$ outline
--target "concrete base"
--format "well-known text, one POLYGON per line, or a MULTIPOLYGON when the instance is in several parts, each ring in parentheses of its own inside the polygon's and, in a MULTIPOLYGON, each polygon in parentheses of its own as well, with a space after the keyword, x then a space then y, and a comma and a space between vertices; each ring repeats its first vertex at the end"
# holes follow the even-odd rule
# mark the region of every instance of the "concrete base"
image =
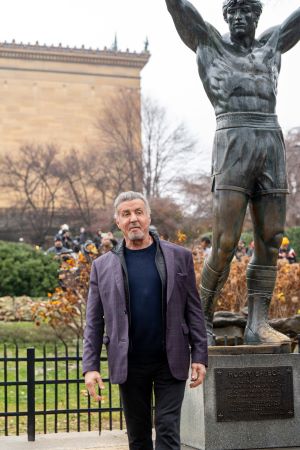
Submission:
POLYGON ((181 436, 182 444, 189 446, 197 450, 225 450, 287 448, 300 447, 300 354, 248 354, 244 355, 209 355, 209 366, 204 386, 191 390, 187 384, 182 410, 181 425, 181 436), (281 366, 291 366, 293 370, 294 417, 285 419, 259 420, 217 422, 216 399, 214 369, 231 368, 257 368, 262 367, 275 368, 281 366))

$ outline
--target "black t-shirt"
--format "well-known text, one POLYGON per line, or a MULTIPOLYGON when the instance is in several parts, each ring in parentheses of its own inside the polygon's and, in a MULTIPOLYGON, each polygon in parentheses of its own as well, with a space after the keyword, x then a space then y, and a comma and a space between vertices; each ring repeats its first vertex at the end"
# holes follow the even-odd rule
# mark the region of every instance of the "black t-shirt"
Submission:
POLYGON ((163 321, 162 284, 160 276, 155 263, 156 244, 154 243, 147 248, 139 250, 131 250, 125 247, 125 258, 128 276, 130 297, 130 312, 131 316, 130 339, 131 344, 129 353, 129 357, 140 360, 147 359, 147 361, 156 359, 163 355, 164 351, 163 338, 163 321))

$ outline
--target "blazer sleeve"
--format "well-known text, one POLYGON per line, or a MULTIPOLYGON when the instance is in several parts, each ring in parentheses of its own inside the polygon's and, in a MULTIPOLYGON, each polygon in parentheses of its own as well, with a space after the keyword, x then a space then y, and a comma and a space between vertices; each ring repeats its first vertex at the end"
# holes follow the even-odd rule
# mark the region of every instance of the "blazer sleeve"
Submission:
POLYGON ((190 252, 188 256, 187 269, 188 278, 187 283, 188 295, 185 314, 186 321, 189 328, 189 333, 191 349, 191 357, 192 363, 201 363, 207 366, 208 362, 208 352, 206 330, 204 315, 202 309, 201 302, 197 288, 192 254, 190 252))
POLYGON ((104 330, 104 316, 103 307, 100 295, 98 284, 97 270, 96 269, 95 262, 93 262, 91 270, 89 292, 87 301, 86 320, 86 324, 84 332, 83 357, 82 363, 83 365, 83 374, 89 371, 100 371, 100 359, 104 330))

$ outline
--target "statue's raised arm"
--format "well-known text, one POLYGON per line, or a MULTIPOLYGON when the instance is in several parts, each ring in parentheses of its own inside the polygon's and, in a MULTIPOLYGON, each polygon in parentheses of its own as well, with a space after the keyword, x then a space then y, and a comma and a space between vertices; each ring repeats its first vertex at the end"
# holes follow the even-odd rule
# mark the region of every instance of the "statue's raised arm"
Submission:
MULTIPOLYGON (((285 53, 293 47, 299 42, 300 38, 300 8, 298 8, 283 22, 281 26, 279 26, 280 30, 280 36, 278 42, 278 49, 281 53, 285 53)), ((264 32, 259 38, 260 41, 266 41, 277 27, 272 27, 264 32)))
POLYGON ((180 37, 185 44, 191 49, 192 49, 195 53, 200 42, 206 40, 208 36, 207 30, 207 26, 203 19, 199 13, 196 9, 189 1, 185 0, 166 0, 167 7, 173 19, 175 26, 180 37))

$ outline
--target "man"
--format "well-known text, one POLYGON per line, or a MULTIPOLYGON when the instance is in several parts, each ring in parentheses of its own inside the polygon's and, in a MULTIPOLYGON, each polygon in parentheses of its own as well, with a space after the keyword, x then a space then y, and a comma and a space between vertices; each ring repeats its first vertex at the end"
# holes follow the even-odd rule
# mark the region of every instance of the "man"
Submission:
POLYGON ((248 300, 248 321, 244 338, 245 344, 273 344, 280 345, 289 341, 287 337, 270 328, 267 321, 269 307, 276 279, 278 251, 282 238, 285 221, 287 185, 285 163, 285 149, 281 130, 275 113, 277 84, 282 55, 300 40, 300 7, 283 24, 268 30, 256 41, 255 32, 262 9, 261 0, 226 0, 223 4, 224 17, 229 26, 229 34, 221 36, 215 28, 204 20, 188 0, 166 0, 167 7, 173 18, 177 30, 184 43, 197 54, 198 70, 206 92, 215 110, 217 122, 217 129, 214 143, 212 167, 212 182, 214 216, 212 252, 206 261, 203 272, 200 291, 206 320, 209 346, 214 344, 212 321, 216 299, 228 276, 231 262, 240 237, 247 206, 249 202, 254 229, 255 250, 247 270, 248 300))
POLYGON ((68 254, 71 253, 71 250, 63 246, 62 238, 60 235, 56 235, 54 239, 54 246, 49 248, 46 253, 49 254, 54 254, 55 256, 59 256, 64 254, 68 254))
POLYGON ((179 426, 180 422, 180 411, 191 358, 191 380, 190 387, 194 388, 202 383, 205 376, 207 361, 207 348, 205 326, 195 280, 192 256, 190 252, 182 247, 160 240, 156 234, 149 231, 150 221, 150 208, 146 199, 142 194, 130 191, 121 193, 115 201, 115 221, 124 236, 124 241, 111 251, 100 257, 93 263, 91 273, 84 344, 83 367, 85 382, 90 394, 96 401, 102 398, 96 394, 95 386, 104 387, 99 370, 100 353, 102 341, 106 344, 111 383, 119 383, 126 420, 130 450, 153 450, 151 422, 151 393, 154 388, 155 408, 156 450, 180 450, 179 426), (104 337, 104 321, 106 333, 104 337))
POLYGON ((297 262, 296 255, 297 257, 295 250, 291 247, 289 239, 285 236, 284 236, 282 240, 281 246, 280 246, 278 258, 282 260, 286 260, 291 264, 295 263, 297 262))
POLYGON ((206 258, 210 255, 211 251, 211 240, 206 236, 205 236, 201 238, 200 244, 200 248, 202 253, 204 257, 205 258, 206 258))

